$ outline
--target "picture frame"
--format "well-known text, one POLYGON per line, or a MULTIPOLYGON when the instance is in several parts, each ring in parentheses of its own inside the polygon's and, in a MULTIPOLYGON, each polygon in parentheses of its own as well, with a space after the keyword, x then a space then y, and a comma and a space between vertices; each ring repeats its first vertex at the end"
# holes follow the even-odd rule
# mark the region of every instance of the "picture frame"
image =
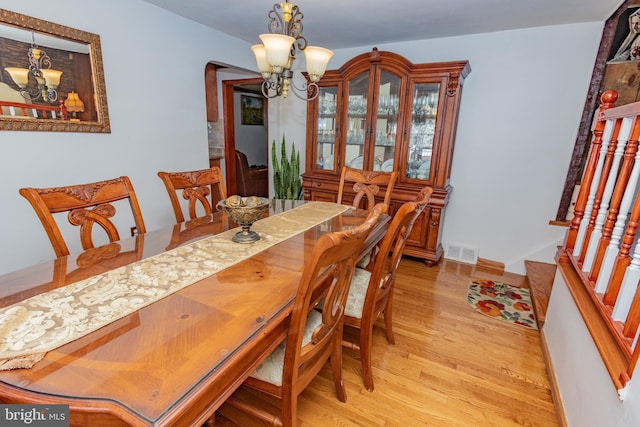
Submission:
POLYGON ((241 95, 241 125, 264 125, 264 99, 259 97, 241 95))
POLYGON ((614 63, 636 61, 640 60, 640 56, 638 52, 638 47, 640 40, 637 33, 640 22, 640 4, 634 2, 620 11, 613 35, 612 45, 607 56, 607 65, 614 63))
MULTIPOLYGON (((612 89, 617 89, 620 95, 615 105, 622 105, 636 100, 629 98, 639 92, 631 90, 626 90, 615 87, 610 87, 616 78, 612 71, 616 68, 622 68, 637 67, 638 61, 625 61, 617 63, 613 59, 616 53, 620 50, 625 38, 629 33, 629 16, 640 7, 640 0, 625 0, 607 20, 604 27, 593 70, 573 151, 555 221, 559 223, 566 223, 573 213, 571 209, 573 196, 580 181, 584 168, 589 150, 593 120, 596 111, 600 103, 600 97, 605 90, 612 89)), ((635 82, 640 72, 636 69, 634 75, 629 75, 622 81, 635 82)))
MULTIPOLYGON (((27 119, 23 117, 0 113, 0 130, 19 131, 72 132, 111 133, 107 101, 101 45, 99 35, 6 10, 0 8, 0 49, 3 53, 0 63, 0 70, 8 66, 24 68, 27 57, 26 53, 34 40, 54 59, 54 65, 68 64, 60 71, 64 71, 60 86, 57 88, 58 98, 53 103, 43 102, 35 105, 46 105, 49 110, 54 106, 60 108, 56 118, 45 117, 27 119), (83 109, 71 119, 65 121, 61 104, 70 92, 76 92, 84 103, 83 109), (14 62, 14 56, 20 59, 14 62), (65 59, 61 64, 59 58, 65 59)), ((0 78, 5 90, 14 91, 20 96, 18 86, 3 70, 0 78)), ((31 76, 30 89, 35 87, 35 77, 31 76)), ((30 99, 26 104, 34 103, 30 99)))

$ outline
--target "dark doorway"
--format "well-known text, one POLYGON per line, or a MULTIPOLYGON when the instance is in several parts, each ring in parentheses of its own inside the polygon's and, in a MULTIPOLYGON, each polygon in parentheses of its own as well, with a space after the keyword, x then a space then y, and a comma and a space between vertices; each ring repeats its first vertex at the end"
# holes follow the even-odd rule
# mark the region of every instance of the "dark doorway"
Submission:
MULTIPOLYGON (((226 174, 227 190, 228 194, 239 194, 241 188, 237 179, 238 169, 236 165, 236 149, 241 148, 248 160, 248 164, 255 171, 262 168, 268 169, 268 146, 267 128, 268 104, 261 91, 262 78, 248 78, 250 79, 222 80, 224 129, 224 135, 225 147, 224 151, 226 174), (256 97, 262 100, 264 123, 264 136, 258 136, 258 140, 250 140, 250 145, 254 147, 250 150, 243 147, 247 147, 246 141, 238 141, 236 139, 242 130, 237 128, 241 122, 239 115, 242 106, 238 104, 241 96, 256 97), (257 149, 260 153, 253 153, 257 149)), ((240 124, 244 129, 245 125, 240 124)), ((262 134, 258 131, 257 135, 262 134)), ((264 173, 268 174, 265 169, 264 173)))

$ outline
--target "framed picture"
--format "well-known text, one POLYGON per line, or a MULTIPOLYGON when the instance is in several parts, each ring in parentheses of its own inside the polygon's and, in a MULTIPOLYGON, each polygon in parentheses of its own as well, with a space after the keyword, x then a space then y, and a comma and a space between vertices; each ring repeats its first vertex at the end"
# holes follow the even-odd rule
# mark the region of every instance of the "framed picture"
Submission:
POLYGON ((617 10, 608 18, 605 24, 597 55, 575 144, 560 203, 556 217, 557 221, 566 222, 572 213, 571 209, 572 197, 582 175, 589 151, 593 118, 600 103, 600 96, 605 90, 612 89, 617 90, 619 95, 616 105, 621 105, 640 100, 640 93, 637 88, 637 82, 640 77, 640 59, 631 58, 632 52, 640 40, 635 34, 640 25, 640 5, 637 0, 624 0, 617 10))
POLYGON ((640 37, 637 35, 640 30, 640 8, 636 3, 624 9, 619 15, 613 38, 612 45, 607 58, 608 64, 629 61, 636 61, 640 60, 640 37))
POLYGON ((264 125, 264 99, 257 97, 241 95, 241 125, 264 125))

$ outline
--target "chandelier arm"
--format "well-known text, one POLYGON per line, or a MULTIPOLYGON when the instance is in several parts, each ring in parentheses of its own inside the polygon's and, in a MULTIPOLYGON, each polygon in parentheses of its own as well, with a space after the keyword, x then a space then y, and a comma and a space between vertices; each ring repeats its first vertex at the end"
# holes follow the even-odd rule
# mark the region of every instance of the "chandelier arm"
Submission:
POLYGON ((294 54, 293 56, 295 56, 295 52, 296 46, 299 51, 303 51, 307 46, 308 43, 305 37, 300 35, 296 39, 292 46, 292 50, 294 54))
POLYGON ((47 93, 47 97, 51 103, 55 102, 57 99, 58 98, 56 90, 49 90, 45 93, 47 93))
POLYGON ((45 53, 43 51, 43 55, 40 59, 40 69, 46 68, 47 69, 51 68, 52 64, 51 63, 50 57, 45 53))
POLYGON ((269 11, 268 16, 270 18, 269 22, 268 27, 269 32, 273 34, 276 33, 282 33, 286 30, 284 21, 283 21, 281 12, 278 12, 281 8, 279 3, 275 3, 271 11, 269 11))
POLYGON ((282 86, 280 82, 280 76, 277 81, 269 80, 264 80, 261 86, 263 96, 269 99, 275 98, 281 95, 282 90, 282 86))
POLYGON ((20 90, 20 94, 26 99, 28 96, 32 101, 38 99, 41 97, 42 93, 41 89, 38 88, 33 90, 23 89, 20 90))
POLYGON ((311 101, 317 98, 319 94, 319 89, 318 85, 314 82, 308 83, 304 82, 300 88, 295 83, 295 81, 292 81, 291 85, 293 88, 293 93, 300 99, 307 101, 311 101), (302 94, 306 93, 306 96, 302 96, 302 94))
POLYGON ((302 21, 304 17, 303 13, 299 10, 298 6, 294 6, 292 13, 292 18, 290 22, 288 31, 289 35, 295 38, 298 45, 302 51, 307 45, 307 41, 302 35, 303 29, 303 25, 302 21))

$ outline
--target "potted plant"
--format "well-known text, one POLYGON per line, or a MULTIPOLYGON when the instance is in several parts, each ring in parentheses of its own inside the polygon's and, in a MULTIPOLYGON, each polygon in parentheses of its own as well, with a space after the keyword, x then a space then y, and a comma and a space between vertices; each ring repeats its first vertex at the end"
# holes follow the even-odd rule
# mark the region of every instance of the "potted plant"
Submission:
POLYGON ((276 141, 272 141, 272 157, 273 173, 274 195, 274 199, 281 199, 300 200, 303 198, 302 183, 300 176, 300 157, 293 144, 291 150, 291 156, 287 155, 285 136, 283 135, 282 141, 280 149, 281 155, 279 161, 277 154, 276 141))

